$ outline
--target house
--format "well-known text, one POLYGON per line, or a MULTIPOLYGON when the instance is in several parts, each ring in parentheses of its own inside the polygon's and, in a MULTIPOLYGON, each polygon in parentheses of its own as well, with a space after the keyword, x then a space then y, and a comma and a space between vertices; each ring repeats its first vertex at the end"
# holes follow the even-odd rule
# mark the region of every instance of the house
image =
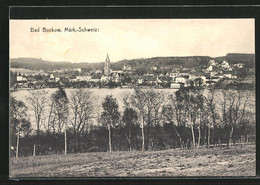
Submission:
POLYGON ((236 67, 240 69, 244 67, 244 63, 238 63, 233 65, 235 66, 233 67, 236 67))
POLYGON ((60 78, 58 77, 56 77, 52 74, 51 74, 48 81, 51 82, 59 82, 60 78))
POLYGON ((49 78, 49 82, 54 82, 55 80, 55 78, 53 74, 51 74, 49 78))
POLYGON ((58 78, 57 76, 55 79, 55 82, 59 82, 60 80, 59 76, 58 78))
POLYGON ((211 65, 205 70, 210 71, 212 71, 213 70, 213 66, 211 65))
POLYGON ((27 81, 27 77, 26 76, 19 72, 17 75, 16 81, 18 82, 23 81, 27 81))
POLYGON ((151 67, 151 70, 156 71, 158 68, 159 67, 151 67))
POLYGON ((209 66, 217 66, 218 64, 214 59, 210 59, 208 63, 209 66))
POLYGON ((179 83, 171 83, 170 86, 171 89, 179 89, 181 86, 181 84, 179 83))
POLYGON ((176 82, 174 83, 184 83, 185 85, 186 81, 186 78, 182 77, 175 77, 174 81, 176 82))
POLYGON ((123 71, 132 71, 132 67, 129 65, 125 66, 124 64, 123 71))
POLYGON ((91 77, 92 76, 76 76, 76 81, 80 82, 81 81, 90 81, 91 77))
POLYGON ((140 77, 140 78, 137 79, 137 84, 139 84, 139 85, 144 83, 144 79, 140 77))
POLYGON ((223 61, 221 65, 222 69, 226 70, 227 71, 232 71, 232 69, 227 61, 223 61))

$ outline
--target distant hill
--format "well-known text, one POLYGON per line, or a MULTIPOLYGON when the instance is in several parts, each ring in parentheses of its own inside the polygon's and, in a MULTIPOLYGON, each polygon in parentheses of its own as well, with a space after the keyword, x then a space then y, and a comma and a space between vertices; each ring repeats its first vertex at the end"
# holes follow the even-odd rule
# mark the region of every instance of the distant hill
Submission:
MULTIPOLYGON (((255 64, 255 54, 246 54, 230 53, 225 56, 215 57, 215 58, 207 56, 196 56, 174 57, 160 57, 146 58, 126 60, 122 60, 111 64, 111 68, 115 70, 122 69, 124 65, 129 65, 133 67, 147 69, 153 67, 179 67, 181 66, 185 68, 204 68, 208 63, 209 59, 214 59, 219 62, 221 62, 224 60, 228 61, 231 64, 238 63, 240 62, 245 63, 246 66, 250 68, 254 68, 255 64)), ((74 63, 62 61, 60 62, 53 62, 40 59, 30 58, 16 58, 10 60, 10 68, 21 68, 33 70, 42 70, 46 71, 57 70, 67 68, 78 68, 99 69, 103 69, 104 65, 104 62, 94 63, 88 63, 84 62, 80 63, 74 63)))
POLYGON ((85 63, 87 62, 78 63, 64 62, 66 61, 56 62, 48 61, 40 59, 32 58, 15 58, 10 60, 10 67, 13 68, 21 68, 33 70, 45 70, 43 71, 57 70, 67 68, 99 68, 103 67, 103 63, 85 63))
POLYGON ((181 66, 187 68, 193 67, 191 68, 197 67, 197 68, 206 66, 209 60, 212 59, 211 57, 207 56, 188 56, 186 57, 158 57, 142 59, 138 59, 126 60, 119 61, 111 65, 116 69, 123 69, 121 68, 125 65, 129 65, 133 67, 140 68, 162 67, 179 67, 181 66))
POLYGON ((255 54, 250 54, 235 53, 231 53, 227 54, 225 57, 217 57, 215 58, 217 62, 225 60, 229 62, 230 64, 239 63, 244 63, 246 67, 253 68, 255 67, 255 54))

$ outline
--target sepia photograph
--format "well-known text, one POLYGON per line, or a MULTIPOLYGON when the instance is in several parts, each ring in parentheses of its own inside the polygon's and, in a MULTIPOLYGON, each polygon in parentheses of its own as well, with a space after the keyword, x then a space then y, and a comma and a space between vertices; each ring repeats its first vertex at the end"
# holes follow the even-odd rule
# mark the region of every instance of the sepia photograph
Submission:
POLYGON ((255 18, 220 19, 206 19, 9 19, 9 26, 9 95, 9 179, 30 178, 54 178, 139 177, 256 177, 256 139, 255 76, 255 18))

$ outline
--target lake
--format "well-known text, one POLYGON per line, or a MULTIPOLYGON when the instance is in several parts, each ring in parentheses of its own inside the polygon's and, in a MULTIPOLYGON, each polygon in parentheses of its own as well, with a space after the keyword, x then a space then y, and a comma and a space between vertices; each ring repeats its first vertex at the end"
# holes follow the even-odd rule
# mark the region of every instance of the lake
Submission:
MULTIPOLYGON (((97 115, 101 114, 102 110, 102 102, 107 95, 112 95, 115 99, 116 97, 119 107, 119 111, 122 112, 124 108, 123 99, 126 94, 130 94, 134 93, 134 89, 130 89, 128 88, 124 89, 118 88, 111 89, 99 88, 88 88, 92 93, 92 97, 94 101, 97 108, 95 111, 95 115, 97 115)), ((18 100, 19 100, 23 101, 26 105, 28 108, 28 102, 26 99, 29 95, 29 89, 20 89, 9 93, 18 100)), ((255 112, 255 95, 253 91, 251 91, 252 96, 248 102, 247 107, 247 109, 253 112, 255 112)), ((164 92, 166 96, 172 94, 173 94, 178 90, 176 89, 154 89, 155 91, 159 91, 164 92)), ((35 123, 33 113, 32 111, 28 110, 28 113, 27 113, 29 117, 33 127, 35 127, 35 123)), ((50 101, 51 94, 55 92, 59 88, 47 88, 43 90, 49 91, 48 92, 49 98, 50 101)), ((69 99, 70 99, 71 93, 77 90, 78 89, 72 88, 69 88, 65 89, 65 93, 66 92, 69 99)), ((209 89, 205 89, 203 93, 205 97, 206 95, 207 97, 208 90, 209 89)), ((166 100, 161 104, 167 103, 167 97, 166 100)), ((221 95, 219 92, 217 96, 221 95)), ((218 104, 219 107, 222 104, 218 104)), ((48 109, 45 111, 48 112, 48 109)), ((93 121, 96 122, 96 120, 93 121)))

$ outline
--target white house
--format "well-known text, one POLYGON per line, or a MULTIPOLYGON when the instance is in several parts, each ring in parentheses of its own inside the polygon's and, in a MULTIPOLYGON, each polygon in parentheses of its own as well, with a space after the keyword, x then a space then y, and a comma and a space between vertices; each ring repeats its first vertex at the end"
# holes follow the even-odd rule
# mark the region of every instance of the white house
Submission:
POLYGON ((132 67, 130 65, 126 66, 124 64, 123 70, 126 71, 131 71, 132 69, 132 67))
POLYGON ((23 81, 27 81, 27 77, 24 75, 22 75, 19 71, 19 75, 18 73, 16 80, 17 80, 17 82, 23 81))
POLYGON ((228 71, 232 71, 232 69, 227 61, 223 61, 221 65, 222 68, 228 71))
POLYGON ((213 66, 211 65, 205 70, 210 71, 212 71, 213 70, 213 66))
POLYGON ((186 79, 183 77, 176 77, 175 79, 175 83, 184 83, 185 84, 186 83, 186 79))
POLYGON ((138 84, 142 84, 144 81, 144 79, 143 78, 139 78, 137 81, 138 84))
POLYGON ((151 70, 157 70, 159 68, 155 67, 151 67, 151 70))
POLYGON ((171 83, 170 86, 171 89, 179 89, 181 85, 178 83, 171 83))

